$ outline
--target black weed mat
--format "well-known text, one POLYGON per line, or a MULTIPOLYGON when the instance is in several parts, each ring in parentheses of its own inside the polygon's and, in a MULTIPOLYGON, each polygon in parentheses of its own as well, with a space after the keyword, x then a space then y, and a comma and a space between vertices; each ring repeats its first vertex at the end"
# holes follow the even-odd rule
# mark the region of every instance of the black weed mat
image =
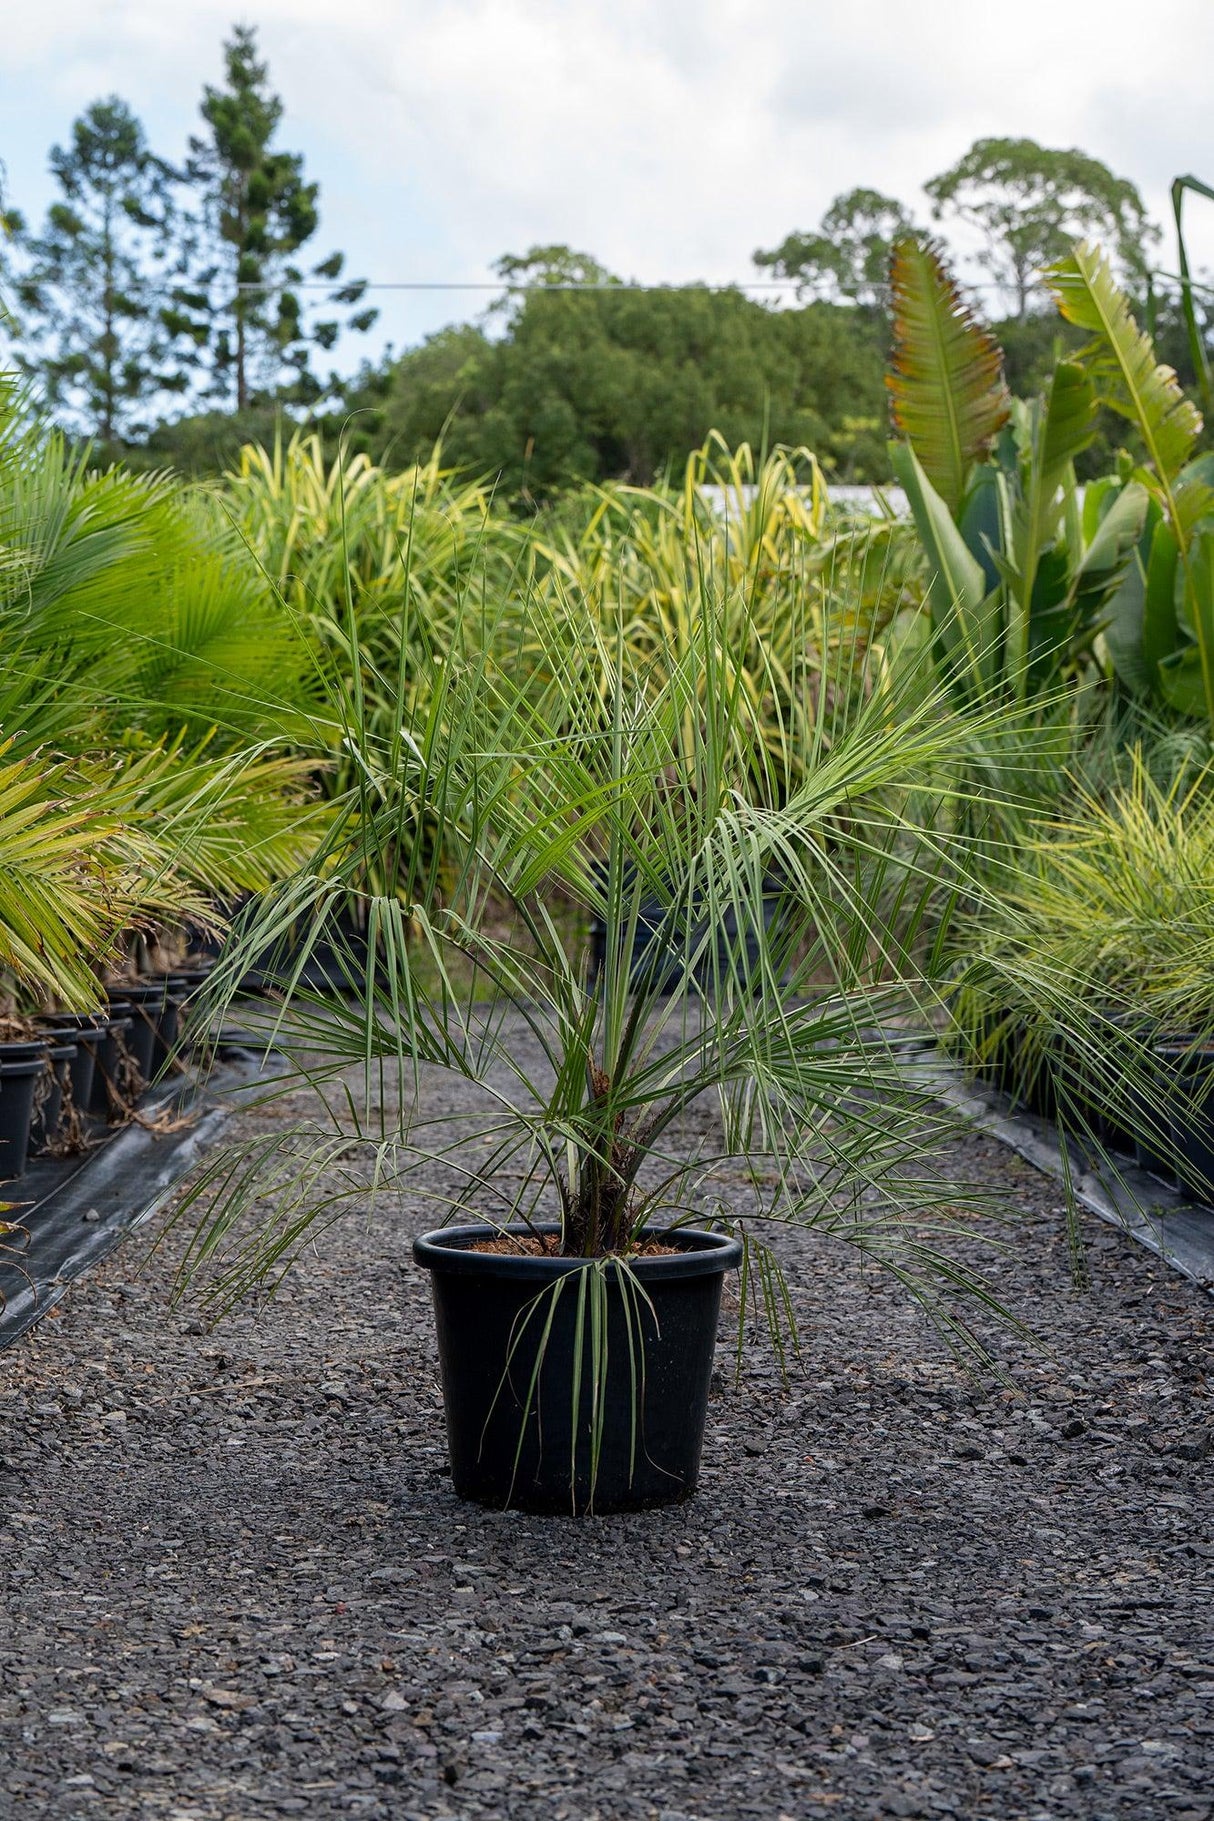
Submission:
POLYGON ((16 1227, 0 1247, 0 1349, 10 1346, 59 1302, 70 1284, 116 1247, 127 1232, 155 1214, 169 1191, 217 1138, 241 1089, 254 1088, 266 1078, 263 1059, 230 1043, 223 1046, 204 1085, 187 1069, 146 1095, 130 1123, 108 1129, 99 1121, 92 1122, 88 1148, 81 1155, 36 1157, 19 1180, 0 1183, 0 1200, 10 1204, 4 1218, 16 1227))
MULTIPOLYGON (((266 1816, 626 1821, 985 1816, 995 1821, 1206 1821, 1214 1811, 1214 1446, 1208 1297, 1095 1217, 1085 1216, 1087 1286, 1076 1287, 1060 1188, 985 1137, 965 1141, 960 1165, 1000 1195, 1011 1222, 990 1262, 1000 1295, 1039 1339, 996 1341, 1016 1389, 975 1387, 905 1296, 827 1240, 789 1235, 783 1249, 805 1333, 805 1370, 786 1389, 763 1349, 748 1348, 738 1385, 722 1346, 699 1496, 668 1512, 577 1521, 480 1512, 457 1502, 446 1479, 427 1282, 405 1261, 409 1234, 435 1219, 420 1197, 355 1213, 321 1238, 275 1301, 208 1334, 194 1312, 166 1312, 177 1236, 146 1263, 137 1237, 2 1358, 5 1630, 0 1638, 0 1788, 19 1817, 244 1821, 266 1816)), ((288 1098, 236 1122, 244 1132, 278 1130, 302 1109, 288 1098)))

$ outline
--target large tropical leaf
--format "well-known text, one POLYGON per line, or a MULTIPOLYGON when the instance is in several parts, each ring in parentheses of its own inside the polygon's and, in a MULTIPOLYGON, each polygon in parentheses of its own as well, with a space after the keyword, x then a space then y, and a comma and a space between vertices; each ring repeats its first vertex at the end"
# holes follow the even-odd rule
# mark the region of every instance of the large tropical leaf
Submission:
POLYGON ((933 241, 905 238, 895 246, 891 276, 894 335, 893 369, 886 380, 892 395, 894 424, 908 439, 934 488, 954 516, 962 500, 971 466, 985 457, 1008 415, 1010 401, 1002 371, 1002 356, 997 344, 974 317, 933 241))
POLYGON ((1199 381, 1205 409, 1209 412, 1214 402, 1214 388, 1204 332, 1198 321, 1194 303, 1192 277, 1183 228, 1183 201, 1187 191, 1214 201, 1214 189, 1190 174, 1179 176, 1173 181, 1171 193, 1177 238, 1177 247, 1181 286, 1181 302, 1186 326, 1191 362, 1199 381))
POLYGON ((1136 426, 1159 480, 1169 489, 1187 461, 1202 424, 1201 415, 1183 393, 1173 369, 1157 361, 1151 338, 1140 330, 1103 254, 1092 246, 1080 244, 1046 274, 1059 307, 1065 318, 1094 336, 1083 357, 1103 401, 1136 426))
POLYGON ((1136 547, 1142 537, 1150 503, 1146 490, 1138 482, 1129 482, 1103 516, 1080 561, 1073 580, 1073 598, 1080 608, 1082 619, 1093 621, 1106 610, 1111 599, 1119 590, 1131 567, 1136 547))
POLYGON ((1073 460, 1089 444, 1094 430, 1095 400, 1092 385, 1080 366, 1062 360, 1055 365, 1043 399, 1015 406, 1017 439, 1025 449, 1013 522, 1010 557, 1006 569, 1011 599, 1008 620, 1007 668, 1016 693, 1022 696, 1027 685, 1031 651, 1036 653, 1039 670, 1050 651, 1060 651, 1082 627, 1074 596, 1069 589, 1065 548, 1055 545, 1067 482, 1073 487, 1073 460), (1047 580, 1042 573, 1047 566, 1052 572, 1047 580))
POLYGON ((995 671, 1002 620, 1001 589, 987 590, 984 569, 967 545, 962 534, 909 444, 892 444, 890 453, 895 474, 907 495, 917 531, 927 559, 930 576, 928 596, 937 648, 946 670, 967 692, 982 696, 995 671))

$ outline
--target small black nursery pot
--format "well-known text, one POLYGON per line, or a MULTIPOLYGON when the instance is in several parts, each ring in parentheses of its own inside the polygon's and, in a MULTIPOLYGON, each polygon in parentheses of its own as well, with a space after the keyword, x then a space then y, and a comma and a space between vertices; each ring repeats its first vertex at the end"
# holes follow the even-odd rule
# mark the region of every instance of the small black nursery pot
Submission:
POLYGON ((1162 1104, 1175 1161, 1175 1173, 1182 1189, 1206 1204, 1214 1203, 1214 1043, 1185 1044, 1180 1040, 1173 1044, 1158 1044, 1157 1051, 1167 1083, 1162 1104))
POLYGON ((35 1094, 39 1081, 48 1064, 45 1042, 0 1043, 0 1179, 14 1179, 24 1175, 27 1162, 35 1094))

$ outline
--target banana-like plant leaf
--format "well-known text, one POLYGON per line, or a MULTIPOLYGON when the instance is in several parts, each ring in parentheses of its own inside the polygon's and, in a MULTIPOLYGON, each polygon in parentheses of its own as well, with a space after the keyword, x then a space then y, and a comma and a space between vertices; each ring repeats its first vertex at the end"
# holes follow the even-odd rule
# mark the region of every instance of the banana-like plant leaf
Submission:
POLYGON ((1073 593, 1068 553, 1063 545, 1054 545, 1043 552, 1036 566, 1032 598, 1028 615, 1023 617, 1014 607, 1015 618, 1023 624, 1026 643, 1022 657, 1019 648, 1008 652, 1008 669, 1014 664, 1023 668, 1023 681, 1017 670, 1013 678, 1020 698, 1046 683, 1075 641, 1081 625, 1073 593))
POLYGON ((1103 516, 1080 563, 1073 586, 1074 597, 1085 618, 1091 619, 1097 616, 1120 585, 1127 572, 1146 525, 1150 501, 1147 491, 1139 482, 1129 482, 1103 516))
POLYGON ((1187 462, 1202 424, 1200 413, 1184 394, 1172 369, 1157 361, 1151 338, 1140 330, 1102 252, 1091 246, 1079 243, 1068 256, 1045 273, 1062 315, 1069 321, 1090 332, 1094 338, 1083 358, 1103 401, 1136 425, 1158 476, 1169 487, 1187 462))
POLYGON ((1197 456, 1187 464, 1178 477, 1178 482, 1181 487, 1186 487, 1195 482, 1199 482, 1214 490, 1214 451, 1208 451, 1197 456))
MULTIPOLYGON (((1147 571, 1153 538, 1161 517, 1158 505, 1148 497, 1138 540, 1117 586, 1105 602, 1103 628, 1106 647, 1116 675, 1125 686, 1136 694, 1150 694, 1154 684, 1153 672, 1144 655, 1143 646, 1147 571)), ((1095 542, 1103 517, 1121 500, 1115 484, 1110 482, 1102 500, 1099 496, 1092 503, 1098 507, 1108 501, 1104 512, 1092 520, 1091 543, 1095 542)))
POLYGON ((1204 522, 1214 518, 1214 488, 1204 476, 1202 458, 1187 466, 1178 480, 1174 494, 1174 525, 1183 547, 1187 549, 1192 536, 1204 522))
POLYGON ((971 552, 939 493, 935 490, 910 444, 892 444, 889 448, 895 475, 906 494, 931 575, 927 596, 938 649, 948 671, 980 696, 988 685, 995 666, 1002 623, 1000 589, 988 590, 983 568, 971 552))
POLYGON ((1206 693, 1200 656, 1196 646, 1190 645, 1181 650, 1175 651, 1159 663, 1157 670, 1160 690, 1166 702, 1181 714, 1197 718, 1208 714, 1206 693))
POLYGON ((1214 190, 1190 174, 1178 176, 1172 183, 1171 194, 1177 238, 1177 246, 1181 283, 1181 303, 1186 325, 1191 360, 1200 384, 1204 404, 1208 413, 1214 400, 1214 385, 1204 335, 1198 323, 1193 297, 1193 287, 1189 260, 1183 230, 1183 201, 1187 190, 1214 202, 1214 190))
POLYGON ((975 467, 958 518, 957 523, 967 547, 983 570, 986 590, 997 587, 1001 579, 1000 561, 1006 545, 1005 514, 1006 487, 1002 473, 992 462, 982 462, 975 467))
POLYGON ((1181 643, 1175 603, 1176 585, 1179 568, 1179 547, 1175 534, 1166 521, 1161 520, 1154 531, 1147 568, 1143 611, 1142 654, 1149 676, 1154 677, 1161 666, 1177 652, 1181 643))
POLYGON ((1177 574, 1177 615, 1182 630, 1194 643, 1203 694, 1203 711, 1214 726, 1214 523, 1208 522, 1199 527, 1190 542, 1177 574))
POLYGON ((1090 445, 1095 430, 1096 400, 1093 385, 1081 365, 1073 361, 1058 361, 1050 378, 1041 419, 1041 430, 1036 454, 1041 480, 1041 492, 1048 497, 1063 481, 1070 464, 1090 445))
POLYGON ((1028 687, 1030 669, 1037 678, 1046 674, 1048 654, 1058 654, 1070 644, 1078 623, 1072 613, 1077 598, 1068 590, 1068 557, 1065 547, 1052 547, 1062 513, 1064 483, 1073 477, 1072 461, 1090 442, 1094 427, 1095 399, 1090 380, 1075 363, 1063 361, 1055 365, 1044 398, 1027 407, 1016 406, 1016 427, 1025 449, 1006 571, 1009 594, 1007 665, 1018 696, 1028 687), (1043 565, 1050 571, 1043 588, 1037 585, 1043 565))
POLYGON ((1001 350, 972 314, 933 241, 906 237, 895 246, 891 274, 894 337, 893 370, 886 380, 892 395, 894 423, 912 445, 924 471, 951 513, 957 514, 972 466, 986 456, 1009 411, 1009 397, 1003 376, 1001 350))

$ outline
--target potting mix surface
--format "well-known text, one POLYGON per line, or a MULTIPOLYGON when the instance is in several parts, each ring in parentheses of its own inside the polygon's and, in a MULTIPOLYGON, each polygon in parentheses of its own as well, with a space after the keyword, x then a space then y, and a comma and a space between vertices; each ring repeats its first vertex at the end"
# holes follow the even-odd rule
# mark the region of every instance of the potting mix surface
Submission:
MULTIPOLYGON (((1209 1379, 1213 1306, 1203 1292, 1094 1217, 1082 1217, 1088 1284, 1076 1287, 1060 1188, 988 1138, 961 1140, 959 1171, 995 1189, 1012 1217, 997 1254, 966 1243, 1035 1342, 984 1322, 1013 1386, 970 1381, 905 1293, 826 1238, 789 1233, 779 1239, 803 1332, 804 1366, 786 1387, 767 1349, 748 1346, 735 1385, 728 1327, 721 1336, 699 1494, 686 1506, 582 1521, 483 1511, 457 1502, 447 1477, 428 1278, 407 1261, 411 1234, 435 1224, 443 1171, 428 1165, 406 1198, 361 1209, 322 1235, 275 1299, 207 1331, 194 1308, 166 1309, 180 1236, 147 1261, 147 1232, 136 1234, 1 1358, 4 1629, 0 1635, 0 1813, 24 1817, 244 1821, 263 1816, 655 1821, 908 1816, 1205 1821, 1214 1813, 1214 1410, 1209 1379)), ((307 1110, 303 1093, 233 1119, 227 1131, 269 1132, 307 1110)), ((454 1103, 446 1079, 426 1084, 432 1112, 454 1103)), ((686 1141, 716 1114, 695 1110, 686 1141)))

